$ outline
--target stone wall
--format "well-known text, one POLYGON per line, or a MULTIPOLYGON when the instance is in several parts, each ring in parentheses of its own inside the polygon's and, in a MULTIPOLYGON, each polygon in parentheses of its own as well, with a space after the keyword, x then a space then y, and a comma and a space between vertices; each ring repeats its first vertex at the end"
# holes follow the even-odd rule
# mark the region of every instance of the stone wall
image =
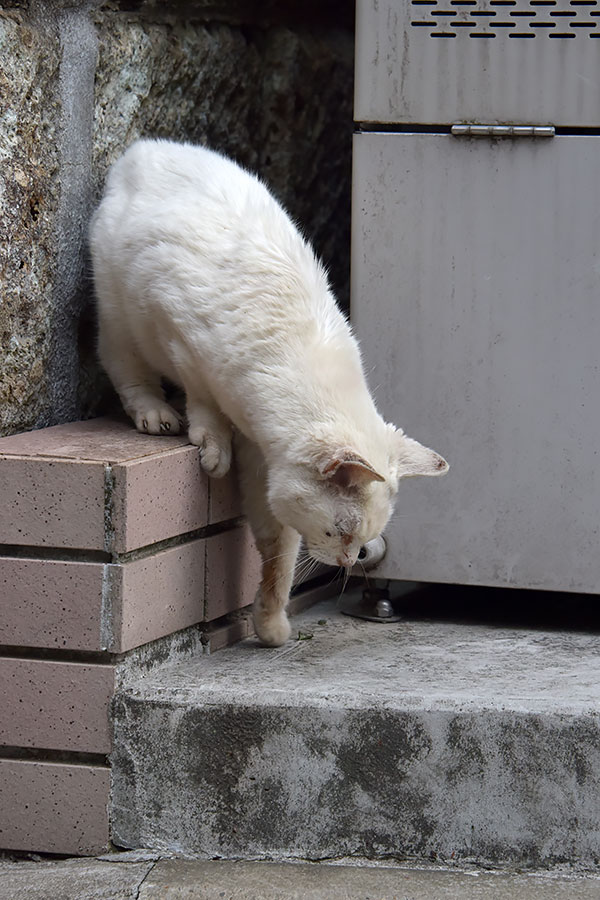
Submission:
POLYGON ((92 288, 86 248, 86 226, 109 165, 138 136, 160 136, 208 144, 260 173, 312 240, 327 265, 342 306, 347 303, 348 281, 353 45, 352 0, 320 4, 315 1, 281 3, 138 0, 117 3, 90 0, 15 0, 0 3, 0 188, 0 354, 0 435, 86 417, 106 407, 110 392, 95 360, 92 288))

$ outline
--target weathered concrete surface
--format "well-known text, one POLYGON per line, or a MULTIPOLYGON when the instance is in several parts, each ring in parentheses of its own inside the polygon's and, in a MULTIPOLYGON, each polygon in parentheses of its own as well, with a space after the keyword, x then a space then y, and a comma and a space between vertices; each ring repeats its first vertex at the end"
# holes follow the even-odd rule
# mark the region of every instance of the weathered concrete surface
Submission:
POLYGON ((116 863, 92 859, 71 859, 60 861, 41 860, 37 861, 0 862, 0 900, 136 900, 139 896, 139 886, 152 868, 154 862, 116 863))
POLYGON ((140 889, 139 900, 223 900, 306 900, 432 900, 564 900, 596 900, 600 891, 600 880, 593 877, 579 880, 541 876, 470 873, 412 869, 323 865, 299 865, 264 863, 215 861, 206 862, 173 860, 158 863, 149 874, 140 889))
POLYGON ((115 750, 113 758, 113 836, 123 846, 151 846, 199 856, 312 858, 347 856, 460 859, 538 865, 574 860, 593 867, 600 857, 600 716, 598 712, 598 635, 408 621, 386 626, 343 618, 330 605, 314 608, 295 621, 294 629, 314 637, 290 643, 277 652, 261 649, 252 640, 198 661, 180 665, 122 690, 115 701, 115 750))
POLYGON ((128 853, 123 860, 118 856, 95 860, 0 862, 0 900, 148 900, 309 900, 479 900, 596 900, 600 891, 600 878, 592 876, 557 874, 513 874, 494 872, 361 866, 182 860, 131 861, 128 853))

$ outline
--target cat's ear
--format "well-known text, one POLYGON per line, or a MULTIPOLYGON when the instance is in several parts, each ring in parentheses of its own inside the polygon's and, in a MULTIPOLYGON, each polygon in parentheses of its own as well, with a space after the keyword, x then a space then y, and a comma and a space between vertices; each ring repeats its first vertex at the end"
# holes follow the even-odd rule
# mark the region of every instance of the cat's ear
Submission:
POLYGON ((385 478, 381 475, 363 458, 351 450, 341 450, 335 452, 330 456, 322 459, 318 467, 321 477, 343 489, 365 485, 373 481, 384 482, 385 478))
POLYGON ((445 459, 437 453, 405 435, 399 428, 394 434, 394 450, 397 478, 416 476, 437 476, 445 474, 448 470, 449 466, 445 459))

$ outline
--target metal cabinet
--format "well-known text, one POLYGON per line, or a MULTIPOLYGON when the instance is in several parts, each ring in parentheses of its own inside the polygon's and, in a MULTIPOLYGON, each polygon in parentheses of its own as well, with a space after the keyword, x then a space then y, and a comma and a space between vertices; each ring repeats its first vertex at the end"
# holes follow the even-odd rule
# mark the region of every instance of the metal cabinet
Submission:
POLYGON ((352 315, 377 403, 385 417, 446 456, 452 468, 444 480, 410 479, 401 484, 396 517, 387 529, 388 554, 375 573, 391 578, 588 592, 600 591, 600 42, 600 4, 595 0, 448 0, 358 1, 356 114, 359 126, 354 145, 352 276, 352 315), (496 137, 518 125, 527 136, 496 137), (555 132, 553 137, 534 137, 534 125, 555 132))

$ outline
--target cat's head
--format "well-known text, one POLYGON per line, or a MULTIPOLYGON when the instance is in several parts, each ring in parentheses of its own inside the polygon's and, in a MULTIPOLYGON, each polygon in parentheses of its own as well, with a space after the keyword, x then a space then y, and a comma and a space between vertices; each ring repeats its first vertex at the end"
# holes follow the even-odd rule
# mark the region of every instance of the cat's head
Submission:
POLYGON ((438 476, 448 471, 448 464, 441 456, 408 437, 392 426, 385 426, 384 451, 378 446, 377 461, 367 459, 350 447, 321 448, 305 462, 272 470, 269 488, 270 505, 279 521, 292 527, 303 536, 310 557, 330 565, 351 566, 356 562, 361 546, 383 532, 392 512, 400 478, 419 475, 438 476))

